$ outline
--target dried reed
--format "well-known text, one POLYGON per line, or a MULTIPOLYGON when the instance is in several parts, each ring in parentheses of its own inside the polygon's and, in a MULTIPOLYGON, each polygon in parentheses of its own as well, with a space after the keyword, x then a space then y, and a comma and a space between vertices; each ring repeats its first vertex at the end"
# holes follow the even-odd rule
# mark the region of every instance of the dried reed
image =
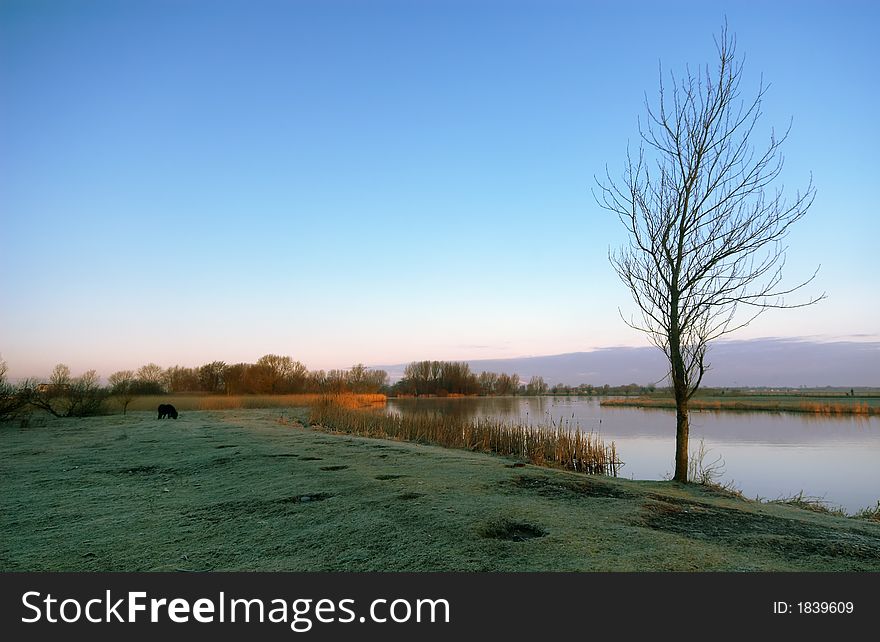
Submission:
POLYGON ((467 420, 441 415, 413 417, 376 411, 346 408, 329 399, 310 407, 310 422, 327 430, 369 437, 387 438, 491 453, 522 458, 539 465, 554 466, 583 473, 617 476, 621 464, 613 442, 607 447, 597 435, 582 432, 564 422, 543 426, 512 425, 490 418, 467 420))

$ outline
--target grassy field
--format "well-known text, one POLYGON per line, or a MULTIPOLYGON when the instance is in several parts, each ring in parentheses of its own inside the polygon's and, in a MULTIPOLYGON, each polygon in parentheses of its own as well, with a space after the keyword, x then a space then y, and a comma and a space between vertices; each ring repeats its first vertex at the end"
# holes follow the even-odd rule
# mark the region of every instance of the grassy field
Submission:
POLYGON ((306 410, 182 411, 179 419, 158 421, 153 411, 84 419, 33 419, 29 426, 0 425, 0 529, 0 571, 201 571, 205 570, 488 571, 660 571, 880 570, 880 523, 821 514, 787 506, 757 503, 716 493, 702 487, 592 476, 533 466, 494 455, 324 432, 291 424, 291 418, 306 418, 306 410))

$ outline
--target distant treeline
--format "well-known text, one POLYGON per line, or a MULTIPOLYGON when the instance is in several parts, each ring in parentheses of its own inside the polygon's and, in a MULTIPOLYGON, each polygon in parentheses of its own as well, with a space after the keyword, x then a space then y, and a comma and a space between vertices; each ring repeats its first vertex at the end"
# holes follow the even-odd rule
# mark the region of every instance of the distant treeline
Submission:
POLYGON ((377 393, 387 386, 388 376, 384 370, 370 370, 362 364, 353 365, 350 369, 319 370, 311 371, 303 364, 287 356, 268 354, 251 363, 226 364, 222 361, 216 361, 197 367, 174 366, 164 369, 152 362, 134 371, 128 370, 114 373, 107 379, 111 388, 125 387, 140 395, 171 393, 191 393, 195 392, 232 395, 255 394, 344 393, 377 393))
MULTIPOLYGON (((392 395, 420 396, 477 395, 514 395, 518 393, 521 385, 519 375, 514 374, 482 372, 478 375, 471 371, 469 364, 462 362, 436 361, 419 361, 411 363, 405 368, 404 377, 392 386, 390 391, 392 395)), ((540 379, 540 387, 547 388, 542 379, 533 378, 536 385, 540 379)), ((540 394, 547 390, 542 390, 535 393, 540 394)))
POLYGON ((532 376, 527 383, 521 382, 518 374, 513 374, 488 372, 474 373, 466 362, 433 361, 421 361, 410 363, 405 369, 403 378, 392 386, 387 393, 393 396, 428 396, 471 395, 494 396, 525 395, 622 395, 645 394, 654 391, 654 386, 641 386, 635 383, 622 386, 596 386, 585 384, 574 386, 559 384, 550 387, 541 376, 532 376))
POLYGON ((269 354, 252 363, 227 364, 219 360, 197 367, 172 366, 166 369, 152 362, 135 370, 116 371, 108 377, 106 386, 101 385, 97 371, 90 370, 75 378, 66 364, 57 364, 48 380, 26 380, 13 385, 6 381, 6 363, 0 359, 0 420, 10 419, 32 407, 39 408, 59 417, 86 416, 100 413, 105 398, 112 397, 118 401, 124 411, 136 396, 187 393, 242 395, 300 394, 305 393, 332 394, 354 393, 361 394, 377 393, 387 388, 388 376, 384 370, 370 370, 360 363, 347 370, 310 371, 301 363, 289 357, 269 354))
POLYGON ((134 370, 112 372, 104 386, 95 370, 90 370, 78 377, 73 377, 68 366, 58 363, 48 380, 26 380, 14 386, 5 381, 6 363, 0 359, 0 420, 12 418, 25 407, 38 407, 58 416, 85 416, 98 413, 105 398, 114 397, 124 410, 136 396, 190 393, 222 395, 341 394, 347 393, 364 394, 384 393, 389 396, 451 396, 576 395, 633 395, 653 392, 655 387, 630 384, 625 386, 561 385, 549 386, 540 375, 531 377, 528 382, 522 382, 517 374, 487 372, 473 373, 466 362, 440 361, 418 361, 408 365, 401 380, 390 386, 386 371, 370 369, 360 363, 346 369, 309 371, 306 366, 288 356, 266 354, 254 363, 228 363, 215 361, 196 367, 174 366, 164 368, 152 362, 134 370))

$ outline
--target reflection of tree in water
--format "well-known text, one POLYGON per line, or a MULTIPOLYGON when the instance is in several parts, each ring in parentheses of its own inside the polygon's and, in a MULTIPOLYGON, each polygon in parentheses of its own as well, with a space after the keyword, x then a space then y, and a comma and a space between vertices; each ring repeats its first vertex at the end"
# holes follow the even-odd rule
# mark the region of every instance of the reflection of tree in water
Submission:
POLYGON ((521 399, 520 416, 524 422, 534 425, 554 425, 568 429, 588 429, 592 422, 591 411, 584 417, 584 411, 588 409, 593 412, 597 408, 595 398, 576 396, 543 396, 539 397, 525 397, 521 399))
POLYGON ((422 398, 390 399, 387 407, 388 411, 394 413, 400 413, 406 416, 444 416, 459 420, 468 420, 485 417, 491 417, 513 421, 518 421, 520 417, 520 407, 521 399, 513 397, 482 397, 480 398, 422 398))
POLYGON ((551 409, 557 409, 553 414, 558 415, 558 406, 571 405, 571 400, 567 398, 541 397, 480 397, 476 398, 418 398, 390 399, 387 406, 388 412, 401 413, 406 416, 445 416, 460 420, 469 420, 486 417, 494 418, 513 423, 523 423, 535 425, 548 425, 551 421, 551 409))

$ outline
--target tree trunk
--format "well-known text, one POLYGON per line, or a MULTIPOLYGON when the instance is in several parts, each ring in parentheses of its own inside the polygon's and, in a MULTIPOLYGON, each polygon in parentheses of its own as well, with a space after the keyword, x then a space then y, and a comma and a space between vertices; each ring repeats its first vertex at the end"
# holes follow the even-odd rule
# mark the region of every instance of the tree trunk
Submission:
POLYGON ((689 427, 688 404, 686 392, 680 396, 676 391, 676 412, 677 416, 676 437, 675 471, 673 479, 679 482, 686 483, 688 480, 688 441, 689 427))
MULTIPOLYGON (((678 312, 678 296, 673 294, 671 311, 669 341, 671 368, 671 375, 676 405, 677 422, 676 429, 676 444, 674 480, 683 483, 688 482, 688 438, 689 428, 688 405, 688 376, 681 353, 681 339, 678 312)), ((677 287, 677 279, 674 286, 677 287)))

